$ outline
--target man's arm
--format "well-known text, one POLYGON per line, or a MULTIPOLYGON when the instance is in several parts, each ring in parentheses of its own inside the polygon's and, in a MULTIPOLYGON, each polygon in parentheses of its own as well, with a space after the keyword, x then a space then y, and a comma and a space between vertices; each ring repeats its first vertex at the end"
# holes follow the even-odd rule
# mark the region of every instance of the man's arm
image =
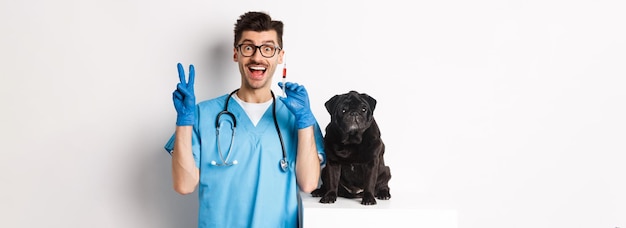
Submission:
POLYGON ((172 154, 172 166, 173 186, 175 191, 181 194, 188 194, 194 192, 199 180, 199 170, 196 166, 192 153, 192 149, 191 145, 192 139, 192 126, 177 126, 175 135, 174 150, 172 154))
POLYGON ((310 193, 318 187, 318 182, 320 175, 320 162, 314 136, 314 127, 312 126, 311 126, 298 130, 298 142, 296 166, 296 172, 297 182, 302 192, 310 193))
POLYGON ((196 105, 195 100, 194 86, 195 76, 195 69, 193 65, 189 65, 189 80, 187 81, 182 64, 178 63, 177 66, 179 75, 180 83, 178 83, 177 88, 173 93, 173 101, 177 114, 175 138, 174 145, 174 149, 172 153, 172 164, 173 186, 176 192, 183 194, 188 194, 194 192, 199 180, 199 170, 195 165, 195 161, 192 152, 192 131, 195 120, 195 109, 196 105))
POLYGON ((315 139, 315 127, 316 121, 310 109, 308 94, 304 87, 296 83, 286 82, 285 84, 278 82, 279 87, 284 88, 287 97, 280 97, 280 99, 295 116, 295 124, 298 131, 298 143, 296 165, 296 172, 297 182, 301 191, 309 193, 317 188, 320 175, 320 159, 318 156, 318 151, 315 139))

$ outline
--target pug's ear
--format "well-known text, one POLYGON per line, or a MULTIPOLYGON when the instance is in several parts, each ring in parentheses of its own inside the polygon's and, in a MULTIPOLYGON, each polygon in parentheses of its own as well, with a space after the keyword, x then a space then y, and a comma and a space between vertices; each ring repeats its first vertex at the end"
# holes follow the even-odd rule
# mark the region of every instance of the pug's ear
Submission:
POLYGON ((339 99, 340 95, 335 95, 327 101, 325 102, 325 106, 328 112, 332 115, 334 110, 336 109, 336 105, 339 99))
POLYGON ((361 93, 360 95, 362 99, 364 99, 369 105, 372 112, 373 112, 376 106, 377 102, 374 98, 365 93, 361 93))

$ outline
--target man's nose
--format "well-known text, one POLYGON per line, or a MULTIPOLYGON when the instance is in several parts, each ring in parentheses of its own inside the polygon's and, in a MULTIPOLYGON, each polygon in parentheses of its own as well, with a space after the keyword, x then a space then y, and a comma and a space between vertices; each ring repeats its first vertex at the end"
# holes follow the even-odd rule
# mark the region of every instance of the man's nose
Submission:
POLYGON ((261 47, 255 47, 255 49, 252 56, 251 57, 251 58, 256 59, 260 59, 264 58, 261 53, 261 47))

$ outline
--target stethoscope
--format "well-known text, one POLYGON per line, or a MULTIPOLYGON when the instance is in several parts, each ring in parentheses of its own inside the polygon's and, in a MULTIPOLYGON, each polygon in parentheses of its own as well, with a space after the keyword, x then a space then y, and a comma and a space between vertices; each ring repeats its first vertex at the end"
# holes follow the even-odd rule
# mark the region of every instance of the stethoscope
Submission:
MULTIPOLYGON (((240 89, 237 89, 230 93, 226 100, 224 108, 221 112, 217 114, 216 121, 216 136, 218 152, 222 163, 218 163, 214 160, 210 163, 215 166, 230 166, 238 164, 238 160, 233 160, 232 162, 228 162, 230 157, 234 140, 235 133, 237 122, 234 114, 228 111, 228 105, 232 95, 236 93, 240 89), (219 134, 221 126, 220 119, 222 115, 226 115, 230 117, 233 121, 232 128, 232 132, 231 136, 230 145, 225 158, 221 149, 219 141, 219 134)), ((282 135, 280 131, 276 116, 276 104, 274 94, 271 90, 273 111, 272 111, 274 124, 278 135, 280 140, 282 151, 282 158, 279 163, 280 167, 282 171, 286 172, 289 165, 286 156, 286 151, 282 135)))

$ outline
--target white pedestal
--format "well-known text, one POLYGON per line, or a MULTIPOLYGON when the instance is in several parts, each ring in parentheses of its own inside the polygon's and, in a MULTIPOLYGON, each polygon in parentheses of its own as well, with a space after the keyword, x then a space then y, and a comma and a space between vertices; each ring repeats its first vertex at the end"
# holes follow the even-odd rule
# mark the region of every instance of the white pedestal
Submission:
POLYGON ((361 198, 349 199, 339 197, 335 203, 331 204, 325 204, 319 203, 320 197, 312 197, 307 193, 301 193, 304 207, 304 219, 303 224, 305 228, 353 227, 364 228, 370 227, 377 228, 400 227, 448 228, 456 228, 458 227, 456 210, 438 209, 431 209, 420 207, 417 202, 413 202, 408 198, 404 198, 400 195, 396 196, 392 191, 392 198, 389 200, 377 200, 377 205, 360 205, 361 198))

